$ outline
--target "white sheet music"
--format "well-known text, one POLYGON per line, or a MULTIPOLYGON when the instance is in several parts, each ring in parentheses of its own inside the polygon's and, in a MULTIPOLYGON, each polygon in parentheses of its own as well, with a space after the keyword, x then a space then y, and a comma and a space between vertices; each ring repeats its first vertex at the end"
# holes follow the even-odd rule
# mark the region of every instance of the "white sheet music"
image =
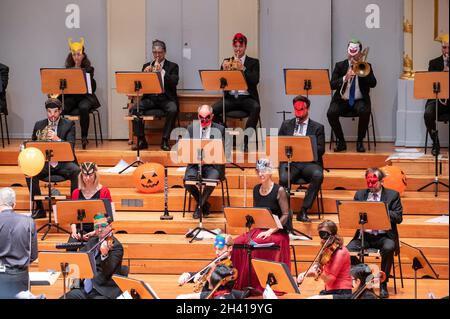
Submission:
POLYGON ((90 73, 86 73, 85 75, 86 79, 87 91, 88 94, 92 94, 92 87, 90 73))
POLYGON ((31 284, 35 286, 40 285, 53 285, 61 274, 61 272, 29 272, 29 276, 31 284))
POLYGON ((272 214, 273 217, 275 221, 278 228, 279 229, 283 229, 283 227, 279 218, 277 215, 272 214))

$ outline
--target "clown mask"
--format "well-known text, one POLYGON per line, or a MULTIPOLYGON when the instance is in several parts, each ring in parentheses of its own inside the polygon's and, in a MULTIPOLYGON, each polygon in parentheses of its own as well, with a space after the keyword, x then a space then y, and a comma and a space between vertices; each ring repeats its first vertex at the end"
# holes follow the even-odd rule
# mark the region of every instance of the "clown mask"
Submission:
POLYGON ((351 57, 355 57, 360 51, 360 44, 358 43, 350 42, 348 46, 348 53, 351 57))
POLYGON ((309 112, 308 107, 306 102, 302 101, 297 101, 294 103, 294 107, 295 115, 299 120, 304 121, 307 117, 309 112))
POLYGON ((372 173, 368 173, 370 174, 367 174, 366 179, 367 186, 370 190, 372 192, 378 192, 381 187, 381 183, 376 175, 372 173))
POLYGON ((199 113, 198 116, 198 118, 200 122, 202 128, 206 128, 210 126, 211 124, 213 115, 210 113, 199 113))

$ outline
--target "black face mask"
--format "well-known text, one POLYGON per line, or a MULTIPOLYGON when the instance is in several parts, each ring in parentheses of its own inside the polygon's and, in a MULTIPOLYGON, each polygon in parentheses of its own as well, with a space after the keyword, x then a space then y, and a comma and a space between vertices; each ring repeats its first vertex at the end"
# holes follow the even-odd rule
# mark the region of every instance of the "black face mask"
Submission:
POLYGON ((324 240, 326 240, 332 235, 329 232, 325 231, 319 231, 319 237, 324 240))

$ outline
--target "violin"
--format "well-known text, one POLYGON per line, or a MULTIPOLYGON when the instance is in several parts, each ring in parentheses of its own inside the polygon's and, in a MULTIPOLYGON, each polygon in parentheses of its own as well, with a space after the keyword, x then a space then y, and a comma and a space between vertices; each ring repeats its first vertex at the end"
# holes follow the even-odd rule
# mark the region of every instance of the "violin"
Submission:
POLYGON ((383 271, 379 271, 378 274, 375 274, 375 269, 371 267, 372 274, 368 276, 367 277, 364 284, 360 287, 357 290, 352 296, 351 299, 360 299, 360 298, 366 290, 367 289, 371 289, 375 287, 377 282, 379 283, 383 283, 386 279, 386 275, 383 271))
POLYGON ((206 299, 212 299, 213 296, 219 287, 226 285, 228 282, 233 281, 237 279, 238 272, 236 268, 231 269, 231 273, 219 281, 213 289, 209 294, 206 299))

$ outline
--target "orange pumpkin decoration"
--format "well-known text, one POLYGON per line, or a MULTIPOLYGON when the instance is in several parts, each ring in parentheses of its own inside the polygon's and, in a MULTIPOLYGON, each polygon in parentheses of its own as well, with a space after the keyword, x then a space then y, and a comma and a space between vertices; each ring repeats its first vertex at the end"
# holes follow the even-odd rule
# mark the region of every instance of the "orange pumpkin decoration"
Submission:
POLYGON ((398 167, 394 166, 383 166, 385 167, 381 167, 381 169, 384 173, 386 176, 384 179, 383 183, 384 187, 398 191, 401 195, 403 194, 405 190, 407 185, 406 176, 404 172, 398 167))
POLYGON ((141 165, 134 171, 133 176, 133 181, 136 188, 138 192, 145 193, 151 193, 162 192, 164 189, 164 168, 161 164, 155 163, 148 163, 141 165))

